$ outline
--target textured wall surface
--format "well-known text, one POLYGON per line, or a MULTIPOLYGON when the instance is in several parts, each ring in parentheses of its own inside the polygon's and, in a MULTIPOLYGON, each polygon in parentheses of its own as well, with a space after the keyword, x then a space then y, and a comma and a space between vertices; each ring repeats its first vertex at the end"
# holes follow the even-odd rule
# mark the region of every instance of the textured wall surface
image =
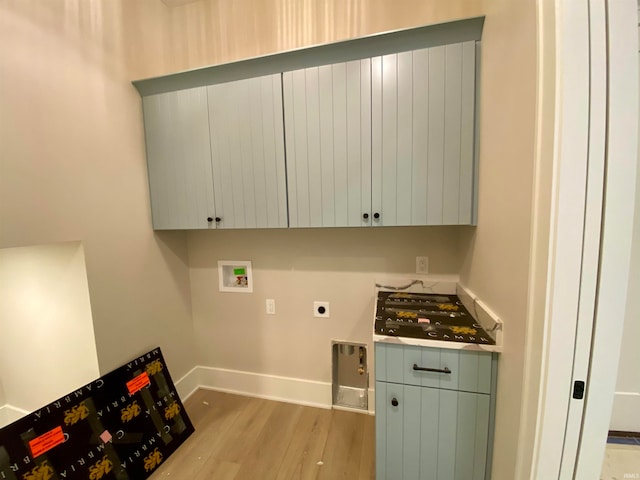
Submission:
POLYGON ((179 378, 195 365, 185 234, 180 233, 155 234, 151 231, 140 97, 130 83, 132 76, 127 72, 122 13, 119 2, 81 1, 28 2, 4 0, 0 2, 0 247, 12 247, 65 241, 82 241, 84 250, 100 370, 105 372, 158 345, 162 347, 174 375, 179 378))

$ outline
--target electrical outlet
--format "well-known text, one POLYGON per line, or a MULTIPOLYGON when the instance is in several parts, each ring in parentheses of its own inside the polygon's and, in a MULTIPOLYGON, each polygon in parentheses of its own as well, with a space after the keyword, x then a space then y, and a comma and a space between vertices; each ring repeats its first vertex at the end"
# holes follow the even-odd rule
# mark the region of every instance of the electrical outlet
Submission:
POLYGON ((330 318, 330 306, 329 302, 325 301, 314 301, 313 307, 314 309, 314 317, 325 318, 330 318))
POLYGON ((417 257, 416 258, 416 273, 419 274, 428 274, 428 257, 424 256, 419 256, 417 257))
POLYGON ((273 315, 275 315, 276 311, 275 310, 275 300, 273 299, 266 299, 266 314, 273 315))

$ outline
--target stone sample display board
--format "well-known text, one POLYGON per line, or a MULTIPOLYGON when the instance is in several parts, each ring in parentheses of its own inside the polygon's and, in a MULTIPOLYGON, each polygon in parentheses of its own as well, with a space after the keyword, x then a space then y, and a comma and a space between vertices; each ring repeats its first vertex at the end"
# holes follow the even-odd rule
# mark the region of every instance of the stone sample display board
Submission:
POLYGON ((194 429, 179 398, 166 366, 160 348, 157 348, 0 430, 0 479, 19 480, 100 479, 134 480, 146 478, 193 433, 194 429))

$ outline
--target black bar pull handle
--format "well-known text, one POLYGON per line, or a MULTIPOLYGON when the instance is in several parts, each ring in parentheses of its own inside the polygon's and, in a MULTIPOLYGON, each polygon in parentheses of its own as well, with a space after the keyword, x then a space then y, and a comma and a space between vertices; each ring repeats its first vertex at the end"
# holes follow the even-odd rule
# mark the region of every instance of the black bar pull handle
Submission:
POLYGON ((447 367, 443 369, 436 369, 430 368, 420 367, 416 364, 413 365, 413 370, 416 371, 420 371, 435 372, 440 373, 451 374, 451 370, 447 367))

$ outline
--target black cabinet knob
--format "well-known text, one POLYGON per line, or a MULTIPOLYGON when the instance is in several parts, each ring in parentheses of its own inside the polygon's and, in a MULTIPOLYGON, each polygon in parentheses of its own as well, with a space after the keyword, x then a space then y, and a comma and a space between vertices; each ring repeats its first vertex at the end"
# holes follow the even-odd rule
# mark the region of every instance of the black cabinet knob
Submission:
POLYGON ((364 213, 363 216, 363 217, 366 221, 369 217, 369 214, 368 213, 364 213))
POLYGON ((217 223, 221 222, 221 218, 220 217, 216 217, 215 219, 216 223, 217 223))
POLYGON ((211 217, 207 217, 207 221, 210 222, 214 221, 213 220, 213 218, 211 217))
POLYGON ((395 398, 394 397, 391 401, 392 406, 397 407, 399 403, 397 399, 395 398))
POLYGON ((373 213, 375 214, 373 215, 375 219, 379 219, 380 215, 380 214, 376 212, 377 213, 373 213))

